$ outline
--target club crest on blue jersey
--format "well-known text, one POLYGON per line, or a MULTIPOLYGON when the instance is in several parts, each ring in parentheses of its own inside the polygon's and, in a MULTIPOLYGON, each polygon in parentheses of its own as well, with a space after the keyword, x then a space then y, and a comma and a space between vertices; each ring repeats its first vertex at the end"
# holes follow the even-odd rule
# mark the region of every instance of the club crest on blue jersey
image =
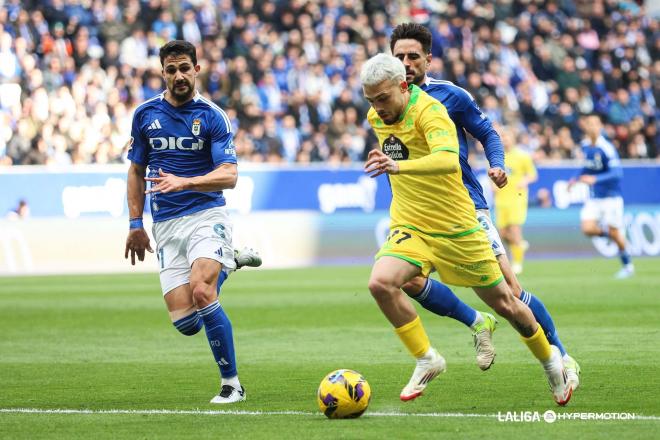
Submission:
POLYGON ((192 123, 192 133, 196 136, 198 136, 200 134, 201 126, 201 120, 199 119, 194 119, 192 123))

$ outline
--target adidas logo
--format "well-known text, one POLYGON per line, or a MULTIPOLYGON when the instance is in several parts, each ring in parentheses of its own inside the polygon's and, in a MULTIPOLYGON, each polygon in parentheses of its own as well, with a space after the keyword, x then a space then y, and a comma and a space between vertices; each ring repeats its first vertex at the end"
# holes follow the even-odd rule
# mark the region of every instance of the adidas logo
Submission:
POLYGON ((158 119, 156 119, 149 125, 147 129, 149 130, 158 129, 162 128, 162 127, 158 119))

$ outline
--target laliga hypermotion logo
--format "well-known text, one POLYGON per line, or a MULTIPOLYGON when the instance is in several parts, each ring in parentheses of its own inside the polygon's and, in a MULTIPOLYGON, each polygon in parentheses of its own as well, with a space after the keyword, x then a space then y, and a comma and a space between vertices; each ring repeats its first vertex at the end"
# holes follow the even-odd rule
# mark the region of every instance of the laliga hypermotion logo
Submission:
POLYGON ((547 410, 542 414, 537 411, 516 411, 498 412, 497 419, 500 422, 538 422, 543 421, 549 424, 554 423, 559 420, 573 420, 590 421, 613 420, 634 420, 638 417, 635 413, 603 412, 556 412, 552 410, 547 410))

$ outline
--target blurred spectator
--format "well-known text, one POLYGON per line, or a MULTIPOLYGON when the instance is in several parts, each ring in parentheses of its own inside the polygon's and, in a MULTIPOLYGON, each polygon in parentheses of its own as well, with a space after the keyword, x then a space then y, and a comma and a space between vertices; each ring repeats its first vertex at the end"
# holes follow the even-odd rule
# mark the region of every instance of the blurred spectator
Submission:
POLYGON ((536 193, 534 199, 530 201, 530 205, 542 208, 551 208, 553 205, 551 193, 547 188, 540 188, 536 193))
POLYGON ((0 3, 0 164, 114 163, 124 161, 134 106, 160 93, 163 88, 158 48, 169 39, 184 38, 196 44, 203 73, 199 79, 200 92, 226 109, 235 128, 237 150, 241 160, 276 163, 315 162, 343 163, 363 160, 376 141, 363 124, 368 105, 362 97, 358 74, 362 63, 375 53, 389 50, 388 38, 396 23, 414 21, 428 26, 433 36, 431 75, 466 88, 494 123, 518 127, 520 139, 536 161, 572 158, 579 154, 576 141, 582 137, 579 116, 595 112, 604 117, 606 132, 624 158, 657 158, 659 148, 660 56, 660 28, 657 18, 647 15, 643 2, 526 0, 448 2, 444 0, 403 2, 394 0, 357 2, 328 0, 311 1, 197 0, 48 0, 0 3))

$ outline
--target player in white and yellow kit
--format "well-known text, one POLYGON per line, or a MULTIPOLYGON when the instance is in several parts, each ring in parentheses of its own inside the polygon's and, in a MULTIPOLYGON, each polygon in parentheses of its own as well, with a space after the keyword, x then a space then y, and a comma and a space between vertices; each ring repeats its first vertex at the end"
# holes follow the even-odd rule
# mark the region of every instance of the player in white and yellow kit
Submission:
POLYGON ((436 269, 444 282, 473 288, 478 295, 499 314, 511 322, 534 355, 543 363, 556 402, 563 406, 571 398, 572 389, 566 380, 559 350, 551 347, 530 310, 514 297, 503 278, 487 238, 476 219, 475 209, 461 178, 456 130, 443 105, 414 85, 407 87, 405 66, 391 55, 379 54, 364 63, 361 74, 364 95, 371 105, 368 118, 378 138, 381 149, 370 151, 364 170, 373 177, 387 173, 390 179, 393 197, 390 209, 391 222, 389 238, 377 254, 369 282, 370 292, 404 344, 417 361, 413 375, 399 396, 405 401, 418 397, 433 378, 446 369, 446 361, 432 346, 415 309, 400 288, 408 281, 419 275, 428 276, 432 269, 436 269))

